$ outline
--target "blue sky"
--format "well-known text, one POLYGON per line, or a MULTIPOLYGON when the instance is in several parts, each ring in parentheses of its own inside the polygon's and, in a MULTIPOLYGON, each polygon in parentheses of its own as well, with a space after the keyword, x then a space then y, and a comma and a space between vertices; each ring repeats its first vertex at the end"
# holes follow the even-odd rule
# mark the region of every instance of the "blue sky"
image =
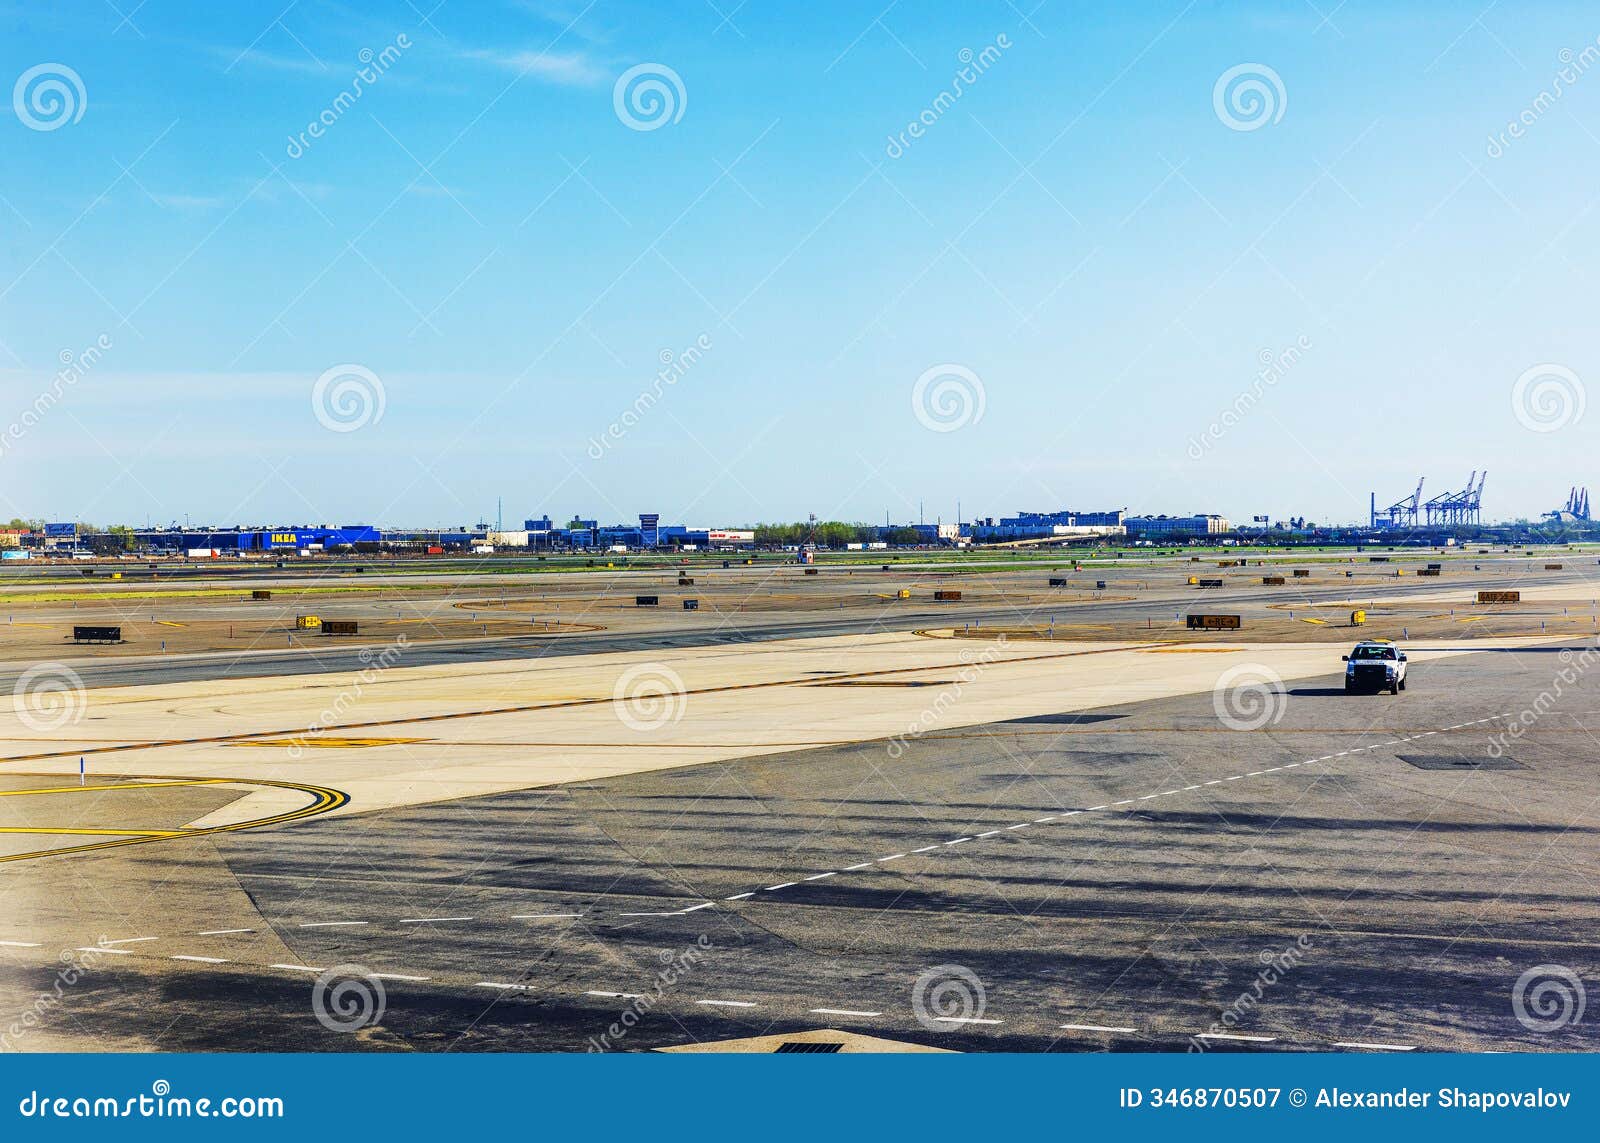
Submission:
POLYGON ((1309 3, 990 4, 462 3, 212 5, 100 0, 81 4, 0 6, 0 76, 16 88, 0 119, 0 514, 111 521, 464 523, 495 512, 626 518, 642 510, 698 525, 799 518, 949 518, 1070 507, 1358 519, 1370 491, 1398 500, 1423 473, 1436 493, 1487 467, 1489 516, 1538 514, 1588 478, 1597 410, 1582 410, 1583 384, 1600 377, 1593 302, 1600 240, 1600 20, 1583 4, 1309 3), (665 115, 627 103, 631 68, 657 80, 665 115), (104 339, 107 346, 70 384, 51 381, 61 361, 104 339), (1236 68, 1264 102, 1233 105, 1218 80, 1236 68), (1261 361, 1293 349, 1289 366, 1263 383, 1261 361), (656 372, 701 345, 670 384, 656 372), (314 404, 341 387, 361 405, 314 404), (29 98, 53 78, 55 103, 29 98))

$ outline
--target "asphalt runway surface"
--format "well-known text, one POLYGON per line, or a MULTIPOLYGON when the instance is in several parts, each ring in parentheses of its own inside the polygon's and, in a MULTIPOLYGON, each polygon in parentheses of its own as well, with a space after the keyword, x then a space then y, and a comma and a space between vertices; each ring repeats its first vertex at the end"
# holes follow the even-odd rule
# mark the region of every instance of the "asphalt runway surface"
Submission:
MULTIPOLYGON (((827 1028, 958 1050, 1597 1050, 1595 1023, 1545 1014, 1529 973, 1600 979, 1600 820, 1595 783, 1600 687, 1579 645, 1554 644, 1416 663, 1405 695, 1344 696, 1332 647, 1328 676, 1290 683, 1260 730, 1229 730, 1208 693, 931 733, 899 743, 861 742, 0 867, 0 1014, 45 1009, 10 1045, 29 1050, 642 1050, 827 1028), (63 1001, 51 1002, 66 965, 80 965, 63 1001), (354 1004, 350 1030, 339 1029, 339 998, 354 1004)), ((229 796, 213 786, 91 792, 120 821, 133 798, 155 827, 195 819, 229 796)), ((44 781, 5 771, 0 795, 44 781)))

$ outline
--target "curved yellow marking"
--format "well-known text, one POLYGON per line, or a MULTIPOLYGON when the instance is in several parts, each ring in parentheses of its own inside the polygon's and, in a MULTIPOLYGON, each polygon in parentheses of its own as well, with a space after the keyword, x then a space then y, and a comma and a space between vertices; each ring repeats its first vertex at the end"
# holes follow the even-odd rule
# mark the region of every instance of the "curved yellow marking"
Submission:
MULTIPOLYGON (((150 782, 166 785, 192 785, 229 784, 297 790, 312 795, 313 801, 307 806, 266 817, 228 825, 191 830, 153 831, 137 836, 128 836, 138 831, 108 829, 103 831, 33 828, 6 829, 0 832, 36 833, 102 833, 114 835, 117 839, 10 855, 0 856, 0 863, 91 852, 123 846, 202 837, 257 828, 300 820, 332 811, 349 803, 349 794, 337 789, 297 782, 255 778, 221 777, 194 779, 165 776, 150 776, 150 782)), ((94 786, 60 787, 53 792, 84 793, 106 788, 94 786)), ((136 784, 127 782, 118 788, 127 788, 136 784)), ((12 793, 29 793, 35 791, 15 791, 12 793)))

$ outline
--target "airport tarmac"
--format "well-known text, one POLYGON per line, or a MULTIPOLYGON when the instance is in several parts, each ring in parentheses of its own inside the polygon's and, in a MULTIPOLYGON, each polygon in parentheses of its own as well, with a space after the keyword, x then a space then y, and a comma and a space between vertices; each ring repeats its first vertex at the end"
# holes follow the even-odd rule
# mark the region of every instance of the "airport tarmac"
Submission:
MULTIPOLYGON (((1244 632, 1024 639, 856 615, 844 623, 809 614, 760 618, 755 630, 617 630, 615 643, 511 655, 492 643, 452 662, 447 641, 382 664, 272 656, 286 672, 215 677, 239 656, 190 656, 210 673, 152 672, 142 686, 85 664, 78 719, 52 728, 12 724, 0 749, 0 1011, 46 1009, 6 1046, 48 1049, 645 1050, 838 1030, 840 1043, 980 1050, 1595 1050, 1594 1023, 1521 1021, 1513 998, 1525 973, 1552 967, 1596 978, 1597 792, 1592 636, 1541 633, 1412 640, 1409 688, 1401 695, 1345 696, 1338 647, 1366 632, 1307 626, 1305 639, 1256 641, 1244 632), (382 1017, 350 1032, 317 1017, 316 994, 374 999, 382 1017)), ((1129 600, 1090 602, 1114 626, 1168 614, 1184 583, 1129 600)), ((1226 596, 1242 613, 1272 623, 1273 591, 1239 585, 1226 596)), ((988 607, 1017 623, 1041 621, 1025 607, 988 607)), ((1549 575, 1560 599, 1588 585, 1549 575)))

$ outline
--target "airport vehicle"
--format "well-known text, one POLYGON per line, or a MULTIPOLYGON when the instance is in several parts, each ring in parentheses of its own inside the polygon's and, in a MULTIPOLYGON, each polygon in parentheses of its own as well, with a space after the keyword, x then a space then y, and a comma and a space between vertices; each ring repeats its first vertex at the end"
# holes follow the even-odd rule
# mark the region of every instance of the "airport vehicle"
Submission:
POLYGON ((1392 695, 1406 689, 1407 657, 1391 640, 1365 640, 1356 644, 1351 653, 1342 657, 1346 663, 1345 682, 1345 693, 1388 690, 1392 695))

